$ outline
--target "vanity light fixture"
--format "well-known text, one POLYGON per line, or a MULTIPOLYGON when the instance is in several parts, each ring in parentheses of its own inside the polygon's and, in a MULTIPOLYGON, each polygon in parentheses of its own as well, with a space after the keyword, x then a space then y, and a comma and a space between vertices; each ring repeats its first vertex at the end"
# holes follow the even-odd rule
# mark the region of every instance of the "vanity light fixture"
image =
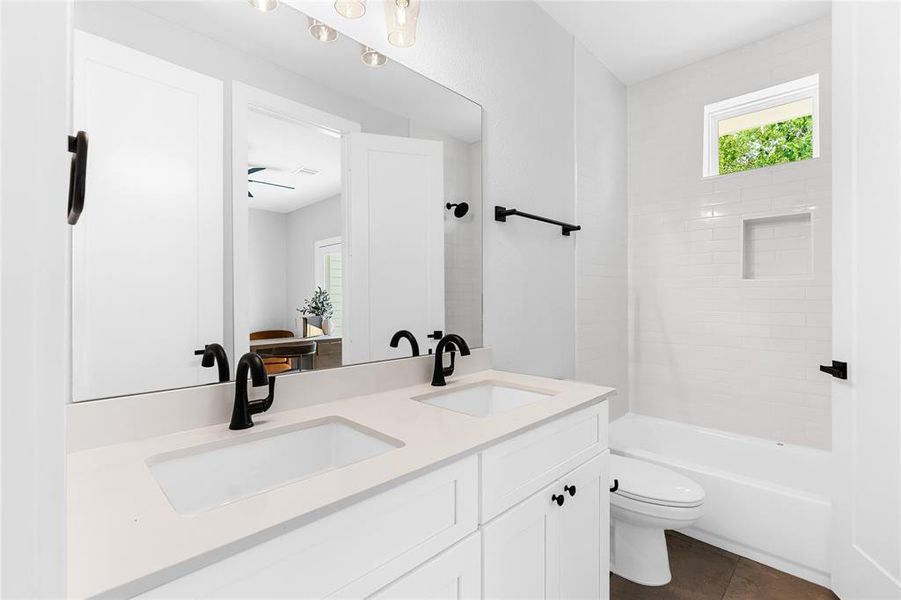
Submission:
POLYGON ((262 12, 270 12, 278 8, 279 4, 279 0, 248 0, 249 4, 262 12))
POLYGON ((332 42, 336 40, 338 36, 338 34, 336 30, 322 22, 311 18, 310 21, 309 32, 314 39, 323 42, 332 42))
POLYGON ((416 24, 419 13, 419 6, 420 0, 385 0, 385 12, 389 43, 397 47, 406 48, 415 44, 416 24))
POLYGON ((372 67, 379 67, 385 65, 387 61, 387 57, 375 50, 367 46, 363 45, 363 50, 361 54, 361 61, 366 65, 372 67))
POLYGON ((366 0, 335 0, 334 6, 337 13, 346 18, 355 19, 362 17, 366 11, 366 0))

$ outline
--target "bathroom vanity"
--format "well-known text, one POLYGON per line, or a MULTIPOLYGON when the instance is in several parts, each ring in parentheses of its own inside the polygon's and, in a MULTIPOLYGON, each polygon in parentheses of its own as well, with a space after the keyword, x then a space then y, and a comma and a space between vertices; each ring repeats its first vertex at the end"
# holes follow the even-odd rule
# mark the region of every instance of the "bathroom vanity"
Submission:
POLYGON ((69 455, 69 592, 71 596, 220 597, 607 598, 608 577, 608 472, 606 387, 488 370, 454 378, 444 389, 422 384, 257 416, 254 428, 235 433, 222 424, 74 452, 69 455))

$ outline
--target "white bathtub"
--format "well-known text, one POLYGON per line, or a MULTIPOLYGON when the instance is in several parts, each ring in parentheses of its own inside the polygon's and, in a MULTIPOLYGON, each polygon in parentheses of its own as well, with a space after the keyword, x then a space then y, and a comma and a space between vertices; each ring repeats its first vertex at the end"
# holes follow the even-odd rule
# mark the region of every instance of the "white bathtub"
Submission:
POLYGON ((829 536, 831 503, 828 489, 831 452, 779 443, 630 413, 610 424, 610 447, 614 453, 647 460, 676 470, 701 484, 706 492, 705 513, 699 522, 683 533, 708 543, 822 585, 829 585, 829 536))

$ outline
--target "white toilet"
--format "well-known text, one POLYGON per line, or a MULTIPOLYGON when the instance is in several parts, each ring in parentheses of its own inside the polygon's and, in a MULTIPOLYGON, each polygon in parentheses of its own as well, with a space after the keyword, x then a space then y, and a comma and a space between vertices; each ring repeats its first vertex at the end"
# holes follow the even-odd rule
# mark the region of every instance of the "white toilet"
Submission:
POLYGON ((700 485, 675 471, 641 460, 611 454, 611 479, 618 481, 618 489, 610 496, 611 514, 611 571, 624 578, 643 585, 658 586, 667 584, 671 579, 667 549, 664 534, 664 529, 681 529, 692 525, 701 517, 705 495, 700 485))

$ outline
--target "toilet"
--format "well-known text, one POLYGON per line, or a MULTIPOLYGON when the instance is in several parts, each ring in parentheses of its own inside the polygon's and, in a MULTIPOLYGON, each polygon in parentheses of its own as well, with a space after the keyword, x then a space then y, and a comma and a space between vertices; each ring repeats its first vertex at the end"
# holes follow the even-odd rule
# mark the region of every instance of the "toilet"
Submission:
POLYGON ((610 552, 612 572, 635 583, 650 586, 666 585, 671 579, 664 529, 684 529, 695 523, 703 514, 704 490, 699 484, 673 470, 642 460, 616 455, 610 455, 611 481, 616 480, 618 487, 610 496, 611 516, 611 539, 610 552))

